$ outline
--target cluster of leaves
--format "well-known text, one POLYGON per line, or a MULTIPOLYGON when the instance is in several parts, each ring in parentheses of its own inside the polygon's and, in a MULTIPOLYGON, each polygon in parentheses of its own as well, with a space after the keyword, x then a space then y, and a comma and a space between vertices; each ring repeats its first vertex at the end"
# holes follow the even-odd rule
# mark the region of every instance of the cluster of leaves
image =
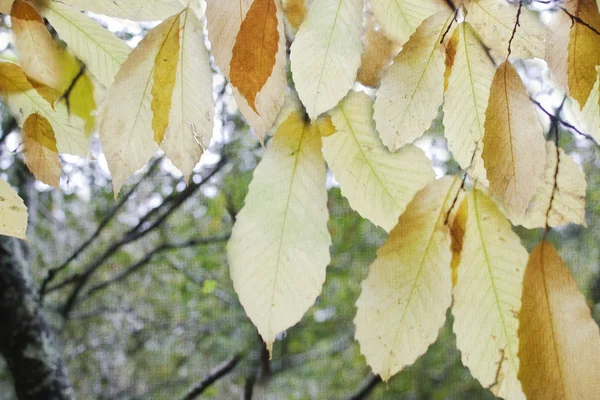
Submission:
MULTIPOLYGON (((463 362, 484 387, 505 398, 590 398, 599 391, 600 333, 564 262, 544 238, 529 256, 511 225, 547 229, 570 223, 585 225, 585 176, 571 157, 558 147, 559 124, 593 141, 600 140, 600 14, 595 0, 539 1, 471 0, 459 1, 370 0, 363 34, 364 0, 221 0, 198 4, 173 0, 70 0, 62 2, 19 0, 1 3, 10 13, 19 64, 0 62, 0 88, 4 100, 22 128, 25 161, 38 179, 57 186, 60 179, 59 152, 87 156, 91 134, 98 124, 104 154, 112 175, 115 197, 129 176, 161 148, 185 176, 189 176, 212 137, 214 103, 212 77, 201 18, 205 14, 213 59, 230 83, 239 109, 262 142, 269 131, 274 134, 257 168, 227 248, 234 287, 245 310, 270 349, 278 334, 297 323, 319 295, 330 262, 325 160, 336 178, 343 194, 359 214, 391 233, 370 268, 357 304, 356 337, 371 368, 385 380, 412 363, 435 341, 450 305, 455 319, 454 328, 463 362), (531 97, 512 62, 532 58, 546 59, 553 82, 566 94, 561 105, 551 113, 531 97), (429 127, 441 107, 448 147, 464 173, 437 179, 425 154, 412 144, 429 127), (137 20, 162 20, 132 51, 119 39, 71 6, 99 14, 137 20), (543 5, 553 9, 549 26, 530 6, 543 5), (352 89, 357 79, 365 86, 378 87, 375 98, 352 89), (551 118, 547 142, 536 108, 551 118), (566 107, 577 114, 577 127, 561 118, 566 107), (286 37, 291 43, 289 61, 293 84, 288 90, 286 37), (49 32, 43 15, 68 47, 49 32)), ((2 181, 2 233, 25 237, 26 210, 14 192, 2 181)))

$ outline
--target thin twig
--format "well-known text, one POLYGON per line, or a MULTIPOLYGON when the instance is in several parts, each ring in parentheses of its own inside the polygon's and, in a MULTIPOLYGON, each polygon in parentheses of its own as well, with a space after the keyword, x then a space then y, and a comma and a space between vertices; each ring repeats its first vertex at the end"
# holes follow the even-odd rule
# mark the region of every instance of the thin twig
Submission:
POLYGON ((599 146, 598 142, 590 135, 586 133, 579 130, 578 128, 559 117, 550 112, 543 107, 536 99, 530 98, 531 101, 542 111, 551 119, 551 121, 555 120, 562 125, 567 128, 573 131, 579 135, 586 138, 592 142, 597 146, 599 146))
POLYGON ((513 28, 511 36, 509 40, 508 47, 508 51, 506 59, 507 59, 507 61, 510 56, 512 51, 511 46, 512 46, 512 42, 516 34, 517 29, 520 25, 520 17, 522 10, 522 2, 520 1, 518 6, 515 24, 513 28))
POLYGON ((377 375, 373 375, 362 385, 358 392, 348 397, 348 400, 362 400, 367 398, 367 397, 379 383, 383 382, 382 381, 381 377, 377 375))
POLYGON ((574 26, 575 22, 576 22, 586 27, 594 32, 595 34, 600 35, 600 31, 595 28, 588 23, 584 21, 579 17, 572 14, 566 9, 564 7, 560 6, 559 8, 566 14, 568 15, 571 20, 571 21, 574 26))

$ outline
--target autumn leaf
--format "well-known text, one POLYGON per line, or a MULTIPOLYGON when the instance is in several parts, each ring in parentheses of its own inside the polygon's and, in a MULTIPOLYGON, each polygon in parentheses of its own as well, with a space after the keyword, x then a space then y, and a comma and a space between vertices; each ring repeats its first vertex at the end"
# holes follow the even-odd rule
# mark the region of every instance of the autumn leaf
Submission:
POLYGON ((579 291, 568 268, 550 243, 543 241, 535 247, 530 256, 525 273, 523 288, 522 308, 519 314, 519 348, 520 368, 519 377, 528 400, 556 399, 575 400, 596 398, 600 392, 600 332, 583 295, 579 291))
POLYGON ((461 168, 468 171, 471 176, 487 184, 486 174, 481 156, 483 149, 484 124, 492 82, 496 70, 495 66, 481 45, 477 34, 466 21, 457 26, 452 38, 457 42, 450 76, 448 80, 448 87, 444 95, 444 118, 445 136, 448 141, 448 146, 461 168))
POLYGON ((23 145, 24 162, 36 178, 42 182, 54 187, 58 188, 59 186, 62 169, 59 157, 53 130, 51 125, 44 117, 37 113, 33 113, 24 122, 21 134, 21 138, 23 145))
POLYGON ((37 112, 46 119, 52 127, 55 135, 58 152, 75 155, 84 156, 89 155, 90 137, 84 133, 84 120, 74 115, 69 115, 64 103, 57 103, 54 108, 35 90, 20 67, 15 64, 7 62, 0 62, 0 92, 6 105, 21 127, 29 115, 37 112))
POLYGON ((307 9, 305 0, 283 0, 282 2, 285 16, 289 24, 293 29, 295 34, 298 30, 306 15, 307 9))
POLYGON ((27 240, 26 232, 28 219, 27 208, 23 201, 7 182, 0 178, 0 235, 4 235, 16 237, 20 239, 27 240))
POLYGON ((464 201, 468 201, 468 214, 459 265, 457 282, 453 292, 454 302, 452 310, 454 317, 454 330, 457 340, 457 346, 461 353, 463 363, 480 383, 498 396, 507 399, 524 399, 517 376, 519 369, 517 328, 519 324, 517 318, 521 305, 521 290, 523 276, 528 256, 527 251, 522 247, 519 237, 513 232, 509 223, 492 200, 478 189, 468 194, 464 201))
POLYGON ((13 34, 21 67, 25 73, 30 79, 44 84, 56 90, 53 97, 44 96, 51 104, 60 96, 60 89, 66 89, 61 60, 62 52, 46 27, 42 18, 32 5, 22 0, 14 0, 11 11, 11 21, 13 34))
POLYGON ((43 16, 49 21, 76 56, 84 62, 87 68, 101 84, 107 87, 111 84, 121 64, 125 61, 131 50, 127 44, 102 26, 74 8, 57 1, 44 2, 41 10, 43 16))
POLYGON ((568 51, 568 65, 567 69, 568 77, 569 94, 582 106, 586 103, 588 97, 596 80, 596 66, 600 65, 600 24, 600 13, 597 5, 594 0, 567 0, 565 3, 565 8, 572 18, 568 51))
POLYGON ((377 21, 381 26, 386 35, 399 46, 403 45, 415 31, 420 24, 427 18, 441 11, 448 9, 448 5, 442 0, 430 0, 426 1, 412 0, 369 0, 372 11, 377 21))
POLYGON ((124 183, 131 174, 142 167, 158 149, 158 145, 155 140, 152 128, 153 121, 151 89, 158 55, 173 27, 179 25, 180 15, 176 14, 163 21, 160 25, 150 31, 132 52, 122 65, 113 83, 109 89, 101 111, 100 120, 100 137, 109 168, 113 179, 114 192, 116 197, 124 183))
POLYGON ((452 286, 455 287, 458 279, 458 269, 460 264, 462 248, 464 241, 464 237, 468 215, 468 201, 463 201, 465 196, 463 192, 462 191, 456 199, 455 206, 449 215, 448 221, 450 226, 450 231, 452 239, 451 245, 452 253, 451 267, 452 273, 452 286))
POLYGON ((357 302, 356 329, 356 338, 360 345, 362 353, 375 374, 379 375, 385 381, 408 365, 412 364, 435 340, 446 319, 446 311, 451 303, 451 292, 452 286, 450 265, 452 256, 450 231, 445 222, 447 215, 461 184, 459 179, 445 177, 438 181, 434 181, 417 194, 409 204, 385 243, 378 251, 376 260, 370 265, 368 277, 363 281, 361 294, 357 302))
POLYGON ((166 129, 164 140, 160 146, 176 167, 180 169, 186 179, 191 175, 194 167, 210 143, 213 132, 213 124, 215 104, 213 93, 213 82, 207 49, 204 44, 204 38, 201 22, 192 10, 182 12, 180 19, 180 42, 177 68, 175 84, 172 94, 171 107, 169 113, 169 123, 166 129))
POLYGON ((279 44, 279 36, 277 14, 275 0, 254 0, 242 23, 233 48, 230 64, 230 74, 231 84, 236 87, 254 111, 259 114, 255 102, 256 97, 271 76, 276 60, 279 44))
POLYGON ((365 86, 378 87, 384 74, 391 63, 394 56, 398 51, 397 45, 386 37, 376 24, 373 16, 369 16, 365 22, 365 30, 363 34, 363 50, 360 67, 358 71, 357 80, 365 86))
POLYGON ((485 45, 490 48, 493 57, 500 61, 506 59, 510 43, 511 56, 517 59, 542 58, 546 55, 547 50, 552 44, 554 39, 552 33, 541 21, 537 13, 527 9, 526 5, 518 6, 519 2, 513 2, 493 0, 480 0, 478 1, 471 1, 466 5, 467 13, 465 20, 471 24, 482 38, 485 45), (517 26, 517 14, 519 23, 517 26))
POLYGON ((543 173, 546 157, 545 144, 542 128, 536 116, 535 111, 520 77, 510 62, 506 61, 498 67, 493 79, 484 126, 485 130, 482 156, 492 193, 497 196, 508 210, 518 216, 523 215, 539 184, 543 173))
POLYGON ((539 185, 533 198, 524 216, 520 218, 509 214, 514 225, 521 225, 529 229, 539 228, 546 226, 555 227, 571 223, 586 226, 585 219, 586 178, 583 172, 571 156, 562 149, 558 149, 558 156, 559 164, 557 168, 557 148, 553 142, 546 142, 546 149, 547 158, 545 166, 544 181, 539 185))
POLYGON ((159 146, 162 143, 167 126, 169 123, 169 116, 177 72, 177 66, 179 62, 180 48, 180 39, 179 35, 180 25, 180 18, 176 18, 170 27, 159 49, 154 66, 152 80, 153 80, 151 92, 152 100, 151 106, 153 115, 152 126, 154 134, 154 139, 159 146))
POLYGON ((347 97, 333 110, 331 119, 337 133, 323 139, 323 150, 325 158, 340 185, 342 194, 349 200, 350 206, 375 224, 389 231, 396 225, 398 218, 417 192, 435 178, 431 164, 420 149, 409 145, 396 153, 389 152, 382 144, 378 136, 372 119, 373 109, 373 101, 367 94, 351 91, 347 97))
POLYGON ((107 16, 114 17, 136 21, 154 21, 163 20, 170 16, 181 11, 185 6, 178 0, 84 0, 61 0, 61 2, 78 8, 86 11, 90 11, 96 14, 102 14, 107 16))
MULTIPOLYGON (((287 78, 285 69, 286 61, 286 49, 283 22, 284 17, 280 1, 275 0, 277 22, 278 40, 274 66, 272 66, 272 72, 254 99, 254 109, 235 85, 231 73, 231 65, 232 61, 239 67, 241 59, 237 61, 233 60, 233 50, 245 19, 252 5, 256 0, 226 0, 217 2, 208 2, 206 11, 207 23, 212 54, 223 75, 232 80, 234 98, 242 114, 262 142, 266 133, 270 131, 284 102, 287 83, 287 78)), ((243 76, 236 75, 235 82, 243 87, 246 83, 243 76)), ((263 57, 254 57, 247 61, 260 62, 263 57)), ((252 71, 261 71, 265 68, 258 66, 253 66, 252 71)), ((257 47, 253 45, 243 51, 251 52, 257 47)), ((246 29, 251 31, 259 26, 250 26, 246 29)))
POLYGON ((228 247, 228 257, 233 284, 243 307, 271 351, 276 335, 297 323, 312 304, 320 292, 325 278, 325 269, 330 260, 329 249, 331 241, 327 226, 328 220, 325 164, 321 152, 321 139, 316 125, 306 125, 304 116, 297 110, 291 113, 278 129, 255 171, 244 206, 237 216, 228 247))
POLYGON ((356 78, 362 52, 361 35, 363 0, 325 0, 323 1, 314 1, 309 9, 308 14, 301 26, 291 47, 291 70, 296 89, 301 100, 304 105, 311 120, 316 120, 318 116, 334 107, 350 90, 356 78))
POLYGON ((596 66, 597 74, 596 80, 585 105, 579 114, 580 119, 579 121, 583 127, 583 131, 590 135, 598 142, 600 142, 600 66, 596 66))
POLYGON ((404 46, 385 76, 377 93, 374 111, 374 118, 383 143, 392 151, 396 150, 420 137, 427 130, 438 113, 438 109, 443 100, 445 62, 444 61, 444 48, 441 41, 448 26, 452 22, 453 14, 448 11, 443 11, 428 18, 422 23, 404 46))

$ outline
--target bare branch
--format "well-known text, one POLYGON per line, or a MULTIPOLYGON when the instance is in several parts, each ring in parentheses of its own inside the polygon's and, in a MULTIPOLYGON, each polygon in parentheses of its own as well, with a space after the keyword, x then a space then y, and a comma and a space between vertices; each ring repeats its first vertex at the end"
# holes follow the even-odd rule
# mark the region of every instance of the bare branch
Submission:
POLYGON ((192 400, 196 398, 204 392, 208 388, 216 382, 234 370, 237 365, 238 365, 242 358, 240 354, 238 354, 214 368, 208 375, 197 384, 193 386, 189 389, 187 393, 181 400, 192 400))
POLYGON ((590 135, 586 133, 579 130, 578 128, 554 114, 545 109, 536 99, 530 98, 531 101, 543 112, 553 121, 555 120, 562 125, 567 128, 573 131, 579 135, 593 142, 596 146, 600 146, 595 139, 590 135))
POLYGON ((362 400, 367 398, 367 397, 378 384, 382 382, 380 376, 376 375, 372 375, 361 387, 357 392, 349 397, 348 400, 362 400))

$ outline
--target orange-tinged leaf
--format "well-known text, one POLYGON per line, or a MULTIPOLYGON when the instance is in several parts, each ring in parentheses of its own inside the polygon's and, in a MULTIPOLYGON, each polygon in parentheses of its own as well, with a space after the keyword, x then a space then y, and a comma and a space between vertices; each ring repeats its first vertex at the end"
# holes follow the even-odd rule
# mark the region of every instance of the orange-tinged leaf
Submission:
POLYGON ((385 72, 390 65, 394 56, 397 52, 398 48, 395 43, 387 38, 382 31, 376 24, 373 16, 369 16, 365 22, 365 31, 363 34, 363 52, 361 58, 361 65, 358 71, 357 80, 365 86, 378 87, 385 72))
POLYGON ((460 262, 460 257, 463 245, 468 213, 468 203, 462 191, 457 199, 458 210, 449 218, 450 230, 452 240, 451 244, 452 254, 451 266, 452 272, 452 287, 456 285, 458 277, 458 269, 460 262))
POLYGON ((545 143, 542 128, 536 116, 535 111, 520 77, 511 63, 505 60, 496 71, 491 88, 484 126, 485 134, 483 138, 484 143, 482 156, 492 193, 498 197, 509 211, 522 216, 534 194, 543 174, 546 157, 545 143))
POLYGON ((254 0, 241 26, 234 45, 230 65, 230 78, 231 82, 245 98, 251 108, 258 114, 255 101, 257 95, 262 89, 271 75, 275 64, 278 50, 279 35, 276 5, 273 0, 254 0))
POLYGON ((570 31, 567 72, 568 77, 569 95, 579 102, 580 108, 584 106, 596 79, 596 71, 595 67, 600 64, 600 13, 594 0, 568 0, 565 5, 570 14, 577 19, 572 21, 573 25, 570 31))
POLYGON ((519 316, 519 351, 520 365, 519 378, 528 400, 562 399, 567 400, 596 399, 600 393, 600 333, 584 297, 580 292, 568 268, 550 243, 544 241, 535 247, 530 256, 525 273, 523 285, 522 306, 519 316))
POLYGON ((53 129, 48 120, 38 113, 33 113, 27 119, 23 125, 22 132, 22 138, 24 158, 24 162, 36 178, 42 182, 58 188, 62 171, 57 148, 53 129))
POLYGON ((156 143, 160 145, 164 139, 165 131, 169 122, 169 113, 171 106, 173 90, 175 85, 177 68, 179 57, 180 38, 179 37, 180 18, 176 18, 170 28, 157 55, 153 73, 152 98, 152 103, 151 107, 153 112, 152 126, 156 143))
POLYGON ((16 45, 19 61, 23 70, 28 77, 38 82, 42 83, 55 89, 61 89, 62 84, 61 51, 44 24, 43 19, 32 5, 22 0, 17 0, 12 4, 11 15, 12 31, 16 45))
POLYGON ((294 30, 297 31, 306 16, 307 8, 304 0, 283 0, 283 7, 286 18, 289 23, 294 30))

